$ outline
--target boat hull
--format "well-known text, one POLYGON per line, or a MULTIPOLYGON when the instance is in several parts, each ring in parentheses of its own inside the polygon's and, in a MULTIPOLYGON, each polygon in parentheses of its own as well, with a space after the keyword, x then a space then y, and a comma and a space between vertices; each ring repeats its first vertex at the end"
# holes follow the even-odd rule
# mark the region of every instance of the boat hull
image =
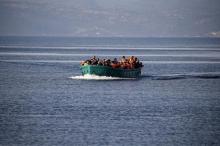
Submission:
POLYGON ((136 78, 140 76, 141 74, 141 68, 133 69, 126 69, 116 68, 112 68, 107 66, 91 65, 87 65, 85 66, 81 66, 82 75, 88 74, 102 76, 118 77, 127 78, 136 78))

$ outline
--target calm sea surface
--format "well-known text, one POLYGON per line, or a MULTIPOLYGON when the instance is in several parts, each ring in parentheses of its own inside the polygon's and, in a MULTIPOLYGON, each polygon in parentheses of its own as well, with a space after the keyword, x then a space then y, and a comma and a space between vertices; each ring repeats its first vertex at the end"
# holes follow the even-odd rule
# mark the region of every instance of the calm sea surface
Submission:
POLYGON ((0 145, 4 146, 45 145, 51 146, 70 145, 82 146, 86 145, 103 146, 125 145, 123 146, 160 145, 220 145, 220 39, 200 38, 158 38, 72 38, 0 37, 0 145), (141 78, 131 80, 95 77, 96 80, 85 80, 80 75, 79 62, 94 55, 101 58, 110 58, 133 55, 138 56, 144 64, 141 78))

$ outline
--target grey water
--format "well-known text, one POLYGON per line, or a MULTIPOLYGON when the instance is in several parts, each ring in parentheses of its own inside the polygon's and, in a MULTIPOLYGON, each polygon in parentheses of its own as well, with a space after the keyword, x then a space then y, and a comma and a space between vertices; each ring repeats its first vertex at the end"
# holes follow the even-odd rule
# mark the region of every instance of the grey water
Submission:
POLYGON ((111 146, 116 145, 134 146, 151 145, 220 145, 220 39, 212 38, 67 38, 45 37, 0 37, 0 145, 4 146, 45 145, 77 145, 111 146), (111 58, 123 56, 137 55, 144 64, 141 77, 137 79, 127 80, 122 79, 118 80, 85 80, 73 78, 81 75, 79 62, 94 55, 101 58, 111 58))

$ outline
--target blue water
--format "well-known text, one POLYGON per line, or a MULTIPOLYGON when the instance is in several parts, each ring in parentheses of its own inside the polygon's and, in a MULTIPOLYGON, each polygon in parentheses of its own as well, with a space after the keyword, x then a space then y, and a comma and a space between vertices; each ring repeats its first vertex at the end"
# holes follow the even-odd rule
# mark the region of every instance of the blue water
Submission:
POLYGON ((202 38, 158 38, 45 38, 23 37, 0 37, 0 145, 8 146, 17 145, 23 146, 28 145, 96 145, 124 145, 128 146, 149 145, 220 145, 220 39, 202 38), (129 80, 120 79, 115 80, 111 79, 104 80, 98 77, 94 80, 83 79, 80 75, 79 62, 93 55, 103 58, 112 58, 124 55, 136 55, 143 61, 144 65, 141 78, 129 80))

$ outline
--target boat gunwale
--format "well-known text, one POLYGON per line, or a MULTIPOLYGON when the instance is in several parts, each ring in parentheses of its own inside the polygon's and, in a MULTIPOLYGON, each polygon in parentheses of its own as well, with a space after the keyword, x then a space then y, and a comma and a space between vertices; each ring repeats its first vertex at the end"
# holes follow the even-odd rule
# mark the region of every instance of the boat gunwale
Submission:
POLYGON ((141 70, 142 67, 131 69, 115 68, 113 68, 109 66, 97 65, 88 65, 84 66, 80 66, 81 69, 88 67, 97 67, 110 69, 115 70, 128 71, 136 71, 141 70))

